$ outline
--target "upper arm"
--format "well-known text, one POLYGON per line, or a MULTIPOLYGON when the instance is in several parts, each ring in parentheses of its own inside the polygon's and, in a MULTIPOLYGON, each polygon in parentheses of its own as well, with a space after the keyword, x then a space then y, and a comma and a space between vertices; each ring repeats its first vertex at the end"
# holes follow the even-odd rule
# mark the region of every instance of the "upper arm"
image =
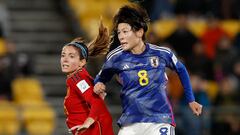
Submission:
POLYGON ((111 80, 112 77, 116 72, 117 71, 116 60, 115 58, 110 58, 112 59, 107 59, 103 65, 101 69, 96 77, 94 81, 95 85, 97 82, 101 82, 105 83, 111 80))
POLYGON ((166 66, 171 69, 176 71, 177 69, 178 62, 179 62, 175 54, 169 49, 164 47, 165 48, 161 50, 161 52, 163 56, 164 57, 166 62, 166 66))

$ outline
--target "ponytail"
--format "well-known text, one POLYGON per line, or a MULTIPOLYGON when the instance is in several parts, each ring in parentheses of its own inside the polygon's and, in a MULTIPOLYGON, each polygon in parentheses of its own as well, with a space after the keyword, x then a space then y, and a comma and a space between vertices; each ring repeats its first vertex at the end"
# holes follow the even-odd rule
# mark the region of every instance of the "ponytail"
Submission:
POLYGON ((89 54, 90 56, 103 55, 107 54, 108 50, 109 52, 110 42, 110 37, 109 32, 106 26, 103 25, 102 21, 101 19, 100 23, 98 36, 87 45, 89 52, 89 54))
POLYGON ((82 37, 80 37, 76 38, 66 45, 70 45, 76 47, 79 53, 80 57, 80 59, 84 59, 88 60, 88 56, 91 56, 104 55, 109 51, 110 43, 110 38, 109 33, 107 27, 103 25, 102 21, 101 19, 100 23, 98 36, 96 38, 86 45, 82 37))

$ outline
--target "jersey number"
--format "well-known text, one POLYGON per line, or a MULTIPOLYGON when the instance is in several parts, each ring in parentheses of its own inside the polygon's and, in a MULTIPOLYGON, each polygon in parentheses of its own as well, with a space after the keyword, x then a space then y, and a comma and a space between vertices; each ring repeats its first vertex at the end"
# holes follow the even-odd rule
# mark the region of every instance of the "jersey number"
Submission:
POLYGON ((167 127, 164 127, 160 128, 159 132, 160 130, 160 135, 167 135, 168 131, 168 128, 167 127))
POLYGON ((142 86, 144 86, 148 85, 149 81, 147 71, 145 70, 140 70, 138 73, 139 80, 139 84, 142 86))

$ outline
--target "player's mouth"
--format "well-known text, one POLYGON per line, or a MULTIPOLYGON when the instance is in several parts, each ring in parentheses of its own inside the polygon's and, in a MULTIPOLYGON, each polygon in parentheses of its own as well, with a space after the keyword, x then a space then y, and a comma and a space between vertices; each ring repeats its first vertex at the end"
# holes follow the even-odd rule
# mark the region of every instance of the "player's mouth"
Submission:
POLYGON ((68 68, 70 66, 66 64, 63 64, 62 67, 64 69, 68 68))
POLYGON ((121 42, 122 47, 123 47, 127 46, 127 42, 121 42))

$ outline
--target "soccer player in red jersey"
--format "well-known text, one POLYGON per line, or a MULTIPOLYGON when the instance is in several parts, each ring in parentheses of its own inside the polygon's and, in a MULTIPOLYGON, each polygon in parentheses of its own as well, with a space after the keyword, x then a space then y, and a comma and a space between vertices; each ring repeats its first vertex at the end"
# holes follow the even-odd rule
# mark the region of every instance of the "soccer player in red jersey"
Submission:
POLYGON ((72 132, 73 135, 114 135, 112 127, 112 119, 110 114, 103 100, 105 92, 99 96, 93 92, 93 88, 94 84, 93 79, 88 73, 84 67, 86 64, 89 55, 105 54, 109 45, 109 36, 106 26, 105 28, 101 22, 99 29, 99 33, 98 37, 94 41, 87 45, 83 42, 82 38, 77 38, 72 41, 64 46, 61 53, 61 61, 60 59, 62 71, 67 74, 67 78, 66 82, 67 86, 67 92, 66 96, 64 100, 64 108, 66 116, 67 116, 66 123, 69 128, 69 132, 72 132))

